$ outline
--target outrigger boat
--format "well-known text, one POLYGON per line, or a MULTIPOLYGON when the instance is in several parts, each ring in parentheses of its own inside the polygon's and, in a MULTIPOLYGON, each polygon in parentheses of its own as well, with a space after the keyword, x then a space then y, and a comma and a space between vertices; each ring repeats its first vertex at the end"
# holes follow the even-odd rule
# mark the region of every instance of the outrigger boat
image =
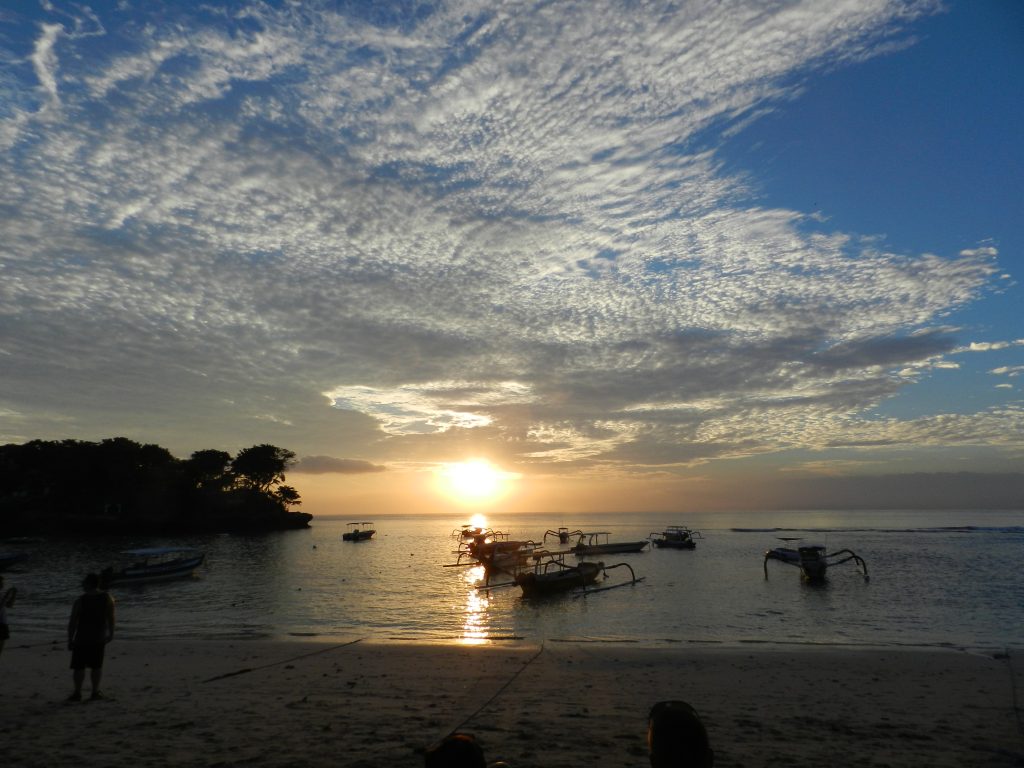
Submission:
POLYGON ((469 536, 467 541, 459 548, 457 565, 461 565, 464 556, 483 565, 488 577, 498 572, 513 574, 528 563, 529 558, 538 546, 531 540, 511 540, 508 533, 489 529, 469 536))
POLYGON ((534 598, 550 596, 582 588, 594 583, 604 570, 604 563, 588 561, 572 566, 564 564, 564 553, 538 553, 533 569, 515 574, 515 582, 522 590, 523 598, 534 598))
POLYGON ((636 577, 631 566, 626 563, 621 563, 606 566, 603 561, 583 561, 574 566, 564 563, 565 551, 552 551, 541 550, 531 556, 534 562, 532 569, 518 571, 509 585, 516 584, 522 589, 523 597, 527 599, 547 597, 572 592, 575 598, 598 592, 635 584, 644 579, 636 577), (621 567, 627 568, 631 575, 630 581, 607 586, 590 588, 597 580, 599 576, 607 577, 607 571, 621 567))
POLYGON ((123 551, 122 555, 126 556, 132 562, 116 570, 110 566, 100 573, 101 584, 108 585, 145 582, 186 577, 191 576, 194 572, 205 560, 205 554, 198 549, 177 547, 151 547, 123 551))
POLYGON ((342 534, 342 540, 356 542, 369 540, 377 532, 371 528, 360 528, 360 526, 371 526, 374 524, 368 520, 363 522, 356 522, 346 524, 351 527, 351 530, 347 531, 342 534))
POLYGON ((560 544, 568 544, 572 537, 583 535, 583 531, 579 530, 569 531, 567 527, 562 526, 556 530, 547 530, 544 535, 544 541, 546 541, 548 536, 551 535, 557 537, 560 544))
POLYGON ((695 549, 696 545, 695 537, 702 538, 701 534, 684 526, 667 526, 665 530, 661 532, 652 532, 650 535, 650 540, 655 547, 661 548, 684 549, 695 549))
POLYGON ((867 567, 863 559, 849 549, 828 553, 824 545, 807 545, 794 548, 788 547, 780 547, 767 550, 764 557, 764 568, 765 578, 768 578, 767 564, 768 560, 776 560, 799 568, 803 579, 809 582, 820 583, 824 581, 828 567, 853 560, 861 569, 865 580, 868 579, 867 567))
POLYGON ((610 532, 591 532, 589 533, 580 533, 577 543, 570 550, 579 557, 618 553, 634 553, 643 551, 649 543, 647 539, 629 542, 609 542, 610 532))

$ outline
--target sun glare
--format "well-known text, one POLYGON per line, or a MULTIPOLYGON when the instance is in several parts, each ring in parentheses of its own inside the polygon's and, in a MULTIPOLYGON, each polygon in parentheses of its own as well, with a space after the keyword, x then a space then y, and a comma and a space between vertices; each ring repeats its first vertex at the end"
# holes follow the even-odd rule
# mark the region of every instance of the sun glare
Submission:
POLYGON ((496 468, 484 459, 475 459, 456 463, 445 464, 439 473, 444 491, 457 499, 469 502, 490 501, 505 491, 508 480, 513 476, 496 468))

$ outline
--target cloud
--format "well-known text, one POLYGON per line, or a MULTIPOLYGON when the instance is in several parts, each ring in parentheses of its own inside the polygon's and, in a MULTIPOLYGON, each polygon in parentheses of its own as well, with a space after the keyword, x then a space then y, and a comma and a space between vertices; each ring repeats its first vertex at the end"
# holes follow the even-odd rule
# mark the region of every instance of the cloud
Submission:
POLYGON ((363 460, 338 458, 329 456, 304 456, 289 468, 291 472, 306 474, 355 474, 374 473, 386 471, 386 467, 363 460))
POLYGON ((1016 366, 1001 366, 993 369, 989 372, 994 375, 1004 375, 1010 377, 1016 377, 1024 373, 1024 365, 1020 365, 1016 366))
MULTIPOLYGON (((593 465, 689 464, 792 447, 824 448, 844 429, 857 445, 946 434, 937 424, 869 421, 861 416, 954 352, 998 349, 992 341, 958 348, 944 318, 984 296, 999 273, 996 250, 987 244, 947 257, 895 253, 878 240, 827 228, 803 212, 759 206, 752 180, 726 171, 707 140, 779 107, 817 70, 859 61, 900 44, 905 23, 935 9, 932 3, 660 6, 626 14, 619 3, 586 2, 493 7, 457 2, 427 6, 413 19, 388 2, 361 9, 255 4, 232 16, 215 5, 83 19, 80 36, 51 23, 33 26, 32 62, 10 86, 19 104, 40 89, 60 101, 59 113, 0 116, 9 150, 0 155, 3 267, 0 295, 1 346, 11 357, 0 407, 21 414, 16 433, 53 427, 55 414, 81 430, 136 434, 181 424, 178 441, 220 430, 240 440, 305 441, 309 453, 337 451, 337 434, 346 434, 344 450, 391 461, 399 451, 468 442, 500 443, 508 456, 524 462, 593 465)), ((973 435, 991 419, 982 413, 964 427, 973 435)))

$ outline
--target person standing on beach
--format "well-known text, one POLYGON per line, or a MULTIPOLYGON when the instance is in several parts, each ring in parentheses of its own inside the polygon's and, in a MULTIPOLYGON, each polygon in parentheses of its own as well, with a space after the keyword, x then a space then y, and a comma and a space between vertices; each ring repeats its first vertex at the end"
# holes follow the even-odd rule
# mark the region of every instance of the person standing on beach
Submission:
POLYGON ((103 699, 100 686, 105 647, 113 638, 115 626, 115 611, 113 598, 107 593, 98 589, 99 577, 91 573, 84 578, 82 585, 84 592, 74 603, 68 627, 68 646, 72 654, 70 667, 73 671, 74 690, 68 701, 80 701, 86 667, 91 670, 91 700, 103 699))
MULTIPOLYGON (((1 654, 6 641, 9 637, 9 628, 7 618, 6 609, 14 605, 17 593, 16 588, 12 586, 0 596, 0 652, 1 654)), ((3 592, 4 583, 3 575, 0 575, 0 592, 3 592)))

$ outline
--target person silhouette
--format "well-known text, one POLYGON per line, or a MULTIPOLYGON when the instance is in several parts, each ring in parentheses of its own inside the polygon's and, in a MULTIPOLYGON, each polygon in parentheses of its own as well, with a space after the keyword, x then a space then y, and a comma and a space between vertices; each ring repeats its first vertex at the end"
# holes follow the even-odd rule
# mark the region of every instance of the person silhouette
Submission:
POLYGON ((651 768, 712 768, 714 761, 714 753, 710 746, 707 731, 695 709, 688 703, 677 700, 657 702, 649 712, 647 738, 651 768))
POLYGON ((73 671, 74 692, 69 696, 68 701, 80 701, 85 669, 89 667, 91 674, 91 700, 103 698, 100 688, 105 647, 113 638, 115 626, 115 613, 114 600, 107 592, 98 590, 99 577, 91 572, 83 579, 82 586, 84 593, 77 598, 73 606, 68 626, 68 646, 72 653, 70 665, 73 671))
POLYGON ((13 607, 17 594, 17 589, 12 586, 3 593, 4 577, 0 575, 0 602, 0 652, 1 654, 6 641, 10 636, 6 610, 9 607, 13 607))
POLYGON ((504 762, 487 763, 482 748, 473 735, 466 733, 456 732, 448 735, 437 744, 428 749, 425 754, 425 768, 509 768, 508 764, 504 762))

